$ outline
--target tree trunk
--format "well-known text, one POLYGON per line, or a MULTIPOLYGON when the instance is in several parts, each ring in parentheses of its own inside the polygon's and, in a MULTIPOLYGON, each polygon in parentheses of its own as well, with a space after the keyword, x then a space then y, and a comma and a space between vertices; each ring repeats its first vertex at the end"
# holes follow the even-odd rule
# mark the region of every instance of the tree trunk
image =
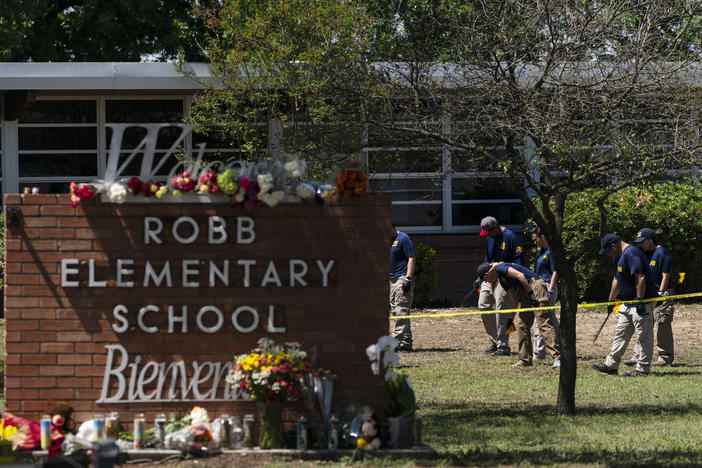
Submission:
POLYGON ((561 354, 561 365, 559 378, 558 395, 556 411, 557 415, 575 415, 575 395, 577 363, 576 346, 576 317, 578 301, 577 284, 577 279, 574 271, 559 269, 558 273, 561 278, 561 284, 565 286, 561 300, 560 336, 561 354))

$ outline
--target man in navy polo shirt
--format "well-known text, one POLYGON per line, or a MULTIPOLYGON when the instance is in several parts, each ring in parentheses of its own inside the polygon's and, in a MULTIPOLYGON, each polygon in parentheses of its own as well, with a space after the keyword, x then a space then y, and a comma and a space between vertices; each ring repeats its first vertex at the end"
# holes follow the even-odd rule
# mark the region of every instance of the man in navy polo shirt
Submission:
MULTIPOLYGON (((480 236, 486 237, 486 252, 484 262, 506 262, 522 265, 522 249, 519 237, 511 230, 499 224, 494 217, 489 216, 482 219, 480 236)), ((496 356, 510 356, 509 335, 505 334, 508 321, 513 319, 515 313, 503 314, 499 313, 492 314, 484 313, 481 316, 485 330, 492 344, 483 352, 496 356)), ((478 308, 484 311, 494 309, 498 310, 515 308, 517 303, 511 304, 506 292, 497 282, 495 288, 488 282, 481 282, 478 304, 478 308)))
MULTIPOLYGON (((644 251, 649 259, 649 267, 654 275, 658 295, 662 297, 670 295, 672 288, 669 289, 672 261, 672 256, 663 246, 658 244, 655 232, 648 228, 642 228, 633 243, 644 251)), ((658 360, 653 362, 652 366, 664 366, 671 365, 674 360, 674 344, 672 326, 674 308, 671 300, 656 302, 653 311, 654 325, 657 325, 655 336, 656 346, 658 353, 658 360)), ((638 359, 640 345, 637 341, 632 359, 622 362, 626 365, 634 365, 638 359)))
MULTIPOLYGON (((495 286, 499 283, 506 292, 514 304, 521 303, 522 307, 529 308, 549 305, 548 287, 544 280, 531 270, 521 265, 514 263, 486 263, 480 265, 477 270, 477 274, 483 281, 495 286)), ((556 369, 560 367, 560 347, 556 340, 556 333, 550 310, 520 311, 515 320, 517 331, 519 361, 513 367, 531 366, 533 351, 531 335, 531 328, 536 317, 547 349, 554 360, 552 367, 556 369)))
MULTIPOLYGON (((393 315, 404 316, 409 316, 413 297, 414 283, 413 276, 415 268, 415 253, 413 243, 407 234, 398 230, 393 225, 392 232, 390 255, 390 307, 393 315)), ((393 333, 393 337, 399 341, 398 351, 412 351, 412 343, 411 323, 409 318, 403 318, 396 321, 393 333)))
MULTIPOLYGON (((620 305, 618 310, 619 320, 616 328, 611 350, 604 362, 591 365, 596 370, 604 373, 616 375, 622 356, 626 350, 633 333, 637 333, 640 346, 640 350, 635 370, 623 375, 631 377, 649 375, 653 349, 653 302, 633 302, 620 305)), ((636 300, 638 301, 657 297, 657 291, 653 274, 650 269, 648 260, 641 250, 623 241, 615 234, 609 233, 602 238, 600 254, 607 253, 613 260, 614 272, 609 299, 610 303, 618 297, 625 301, 636 300)))

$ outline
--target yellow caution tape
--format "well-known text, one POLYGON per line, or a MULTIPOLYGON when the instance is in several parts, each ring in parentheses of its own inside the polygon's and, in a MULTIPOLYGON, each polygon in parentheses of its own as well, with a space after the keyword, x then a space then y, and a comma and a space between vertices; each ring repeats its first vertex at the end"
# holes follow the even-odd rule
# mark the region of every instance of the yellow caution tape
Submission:
MULTIPOLYGON (((487 314, 492 313, 513 313, 543 310, 561 310, 561 305, 556 306, 532 307, 527 308, 515 309, 487 310, 478 310, 462 312, 427 314, 412 314, 408 316, 403 316, 395 315, 390 317, 390 320, 397 320, 403 318, 437 318, 487 314)), ((674 299, 683 299, 697 297, 702 297, 702 292, 658 297, 641 300, 635 300, 589 303, 579 304, 577 308, 592 308, 613 305, 629 304, 643 302, 643 303, 652 302, 666 301, 674 299)))

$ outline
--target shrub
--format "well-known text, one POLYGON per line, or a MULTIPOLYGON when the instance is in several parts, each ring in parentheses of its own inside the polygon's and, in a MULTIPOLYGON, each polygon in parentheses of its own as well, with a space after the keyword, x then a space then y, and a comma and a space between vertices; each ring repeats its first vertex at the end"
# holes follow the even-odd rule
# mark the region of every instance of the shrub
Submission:
POLYGON ((438 278, 436 259, 436 251, 422 242, 415 244, 416 264, 414 278, 415 280, 413 302, 413 307, 421 307, 427 305, 430 301, 429 297, 437 282, 438 278))
MULTIPOLYGON (((630 187, 611 196, 605 203, 608 213, 606 230, 617 234, 627 242, 632 242, 640 228, 647 227, 656 231, 658 243, 668 249, 673 258, 672 286, 677 283, 678 273, 685 272, 685 282, 677 290, 699 291, 702 286, 702 263, 697 259, 702 258, 702 184, 691 180, 630 187)), ((613 274, 612 260, 609 256, 597 254, 600 248, 600 213, 595 207, 595 201, 602 192, 598 190, 591 190, 570 195, 567 201, 563 230, 563 236, 566 248, 571 253, 585 244, 585 254, 576 260, 576 271, 582 298, 589 300, 607 299, 613 274)))

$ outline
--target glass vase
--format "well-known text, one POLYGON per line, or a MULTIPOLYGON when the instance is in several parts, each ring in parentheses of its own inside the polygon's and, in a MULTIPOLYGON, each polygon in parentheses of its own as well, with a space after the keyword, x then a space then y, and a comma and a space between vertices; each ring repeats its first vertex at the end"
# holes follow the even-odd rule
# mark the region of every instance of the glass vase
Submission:
POLYGON ((282 424, 283 402, 279 401, 271 402, 258 402, 258 406, 260 418, 259 447, 262 449, 283 448, 282 424))

